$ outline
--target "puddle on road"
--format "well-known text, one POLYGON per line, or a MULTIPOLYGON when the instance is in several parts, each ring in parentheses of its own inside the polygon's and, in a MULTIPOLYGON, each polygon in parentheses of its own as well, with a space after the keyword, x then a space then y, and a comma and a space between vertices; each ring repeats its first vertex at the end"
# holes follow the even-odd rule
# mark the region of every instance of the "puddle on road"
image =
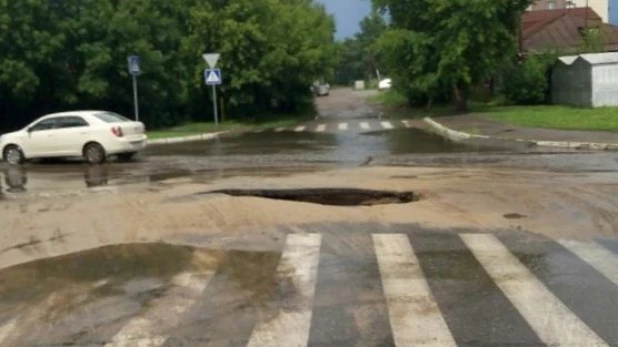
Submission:
POLYGON ((0 189, 0 200, 7 193, 17 194, 34 191, 45 191, 76 190, 113 185, 152 183, 178 178, 189 177, 199 183, 240 175, 281 176, 294 173, 315 171, 317 166, 328 167, 338 166, 353 167, 372 162, 377 158, 394 154, 426 154, 492 152, 504 151, 505 147, 455 143, 435 134, 411 127, 367 133, 345 132, 335 134, 304 132, 280 132, 244 133, 225 136, 213 141, 201 141, 149 147, 138 161, 131 163, 117 163, 92 166, 68 162, 20 167, 6 167, 3 171, 4 181, 0 189))
POLYGON ((365 154, 436 153, 471 152, 484 152, 501 150, 498 146, 491 147, 476 145, 455 143, 436 134, 413 128, 402 128, 400 129, 388 130, 365 133, 350 132, 330 133, 298 132, 283 132, 277 133, 269 132, 236 134, 222 137, 214 141, 191 142, 152 147, 146 150, 147 154, 157 156, 189 155, 194 156, 254 155, 267 156, 288 153, 334 152, 349 151, 351 155, 359 151, 365 154))
MULTIPOLYGON (((86 304, 101 304, 110 300, 116 303, 112 311, 95 313, 97 321, 110 323, 120 318, 119 315, 134 314, 154 300, 164 295, 173 284, 172 278, 176 275, 187 272, 213 272, 235 288, 245 302, 263 315, 274 314, 277 310, 272 299, 274 295, 285 295, 275 277, 275 271, 281 256, 281 252, 265 252, 223 251, 156 243, 115 245, 26 263, 0 270, 0 312, 10 316, 16 316, 33 307, 40 309, 39 319, 46 319, 45 324, 54 324, 54 320, 67 315, 82 314, 80 307, 86 304)), ((296 289, 288 286, 284 290, 291 292, 296 289)), ((44 324, 32 320, 31 324, 44 324)))
POLYGON ((95 294, 111 294, 117 291, 129 280, 135 278, 156 278, 165 281, 179 272, 198 269, 206 264, 200 263, 198 251, 190 247, 174 246, 163 244, 129 244, 111 246, 80 252, 58 257, 40 260, 15 266, 0 271, 0 302, 7 304, 41 299, 58 290, 76 285, 104 283, 104 285, 96 286, 95 294))
POLYGON ((146 149, 144 154, 158 156, 212 156, 235 155, 273 155, 285 153, 304 151, 312 152, 322 150, 326 147, 336 145, 336 140, 334 135, 330 134, 321 134, 309 132, 285 132, 275 133, 271 132, 251 133, 245 133, 226 135, 212 141, 187 142, 185 143, 171 144, 163 146, 154 146, 146 149))
POLYGON ((497 146, 491 146, 476 144, 467 144, 454 142, 434 133, 429 132, 419 129, 412 128, 404 129, 387 130, 366 133, 363 135, 369 138, 373 138, 384 142, 384 146, 388 149, 389 154, 443 153, 480 152, 489 152, 504 151, 504 148, 497 146))

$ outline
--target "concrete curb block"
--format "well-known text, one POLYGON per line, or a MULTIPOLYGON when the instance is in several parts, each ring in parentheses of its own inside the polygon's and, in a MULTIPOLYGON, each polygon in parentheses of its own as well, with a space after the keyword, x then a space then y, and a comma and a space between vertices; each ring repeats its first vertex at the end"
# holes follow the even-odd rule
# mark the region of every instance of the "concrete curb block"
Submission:
POLYGON ((223 132, 211 133, 206 133, 195 135, 177 137, 163 138, 161 139, 147 140, 147 145, 153 145, 170 144, 187 142, 204 141, 211 140, 217 138, 221 135, 229 132, 227 131, 221 131, 223 132))
POLYGON ((476 135, 458 131, 449 128, 435 121, 429 117, 422 119, 435 131, 453 141, 457 142, 473 138, 486 139, 492 139, 508 141, 524 142, 538 146, 549 147, 554 147, 574 149, 586 149, 599 150, 618 151, 618 144, 608 143, 580 142, 556 141, 531 140, 523 139, 517 139, 500 137, 483 135, 476 135))
POLYGON ((489 139, 492 137, 484 135, 479 135, 471 134, 454 130, 446 127, 430 118, 431 117, 425 117, 423 120, 434 130, 438 133, 444 136, 453 141, 457 142, 470 139, 472 138, 489 139))

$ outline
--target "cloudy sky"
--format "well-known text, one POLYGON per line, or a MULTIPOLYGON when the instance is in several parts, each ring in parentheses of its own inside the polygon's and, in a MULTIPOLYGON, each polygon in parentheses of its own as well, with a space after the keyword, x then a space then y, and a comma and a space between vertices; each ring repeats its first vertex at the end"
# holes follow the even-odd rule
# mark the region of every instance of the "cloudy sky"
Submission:
POLYGON ((362 18, 369 14, 371 9, 371 0, 318 0, 325 4, 327 9, 330 13, 334 14, 337 22, 337 33, 336 37, 339 39, 351 36, 359 30, 359 24, 362 18))

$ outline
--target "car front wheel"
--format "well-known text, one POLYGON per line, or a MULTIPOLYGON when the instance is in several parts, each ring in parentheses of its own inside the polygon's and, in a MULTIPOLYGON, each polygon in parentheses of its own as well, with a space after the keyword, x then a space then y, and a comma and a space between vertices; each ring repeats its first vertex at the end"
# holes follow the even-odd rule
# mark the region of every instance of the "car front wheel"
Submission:
POLYGON ((5 161, 11 165, 18 165, 23 163, 25 158, 23 153, 22 151, 18 146, 14 145, 9 145, 4 149, 3 153, 3 157, 5 161))
POLYGON ((104 148, 100 144, 96 143, 88 143, 84 148, 83 154, 86 160, 89 164, 99 164, 103 163, 106 159, 106 154, 104 148))

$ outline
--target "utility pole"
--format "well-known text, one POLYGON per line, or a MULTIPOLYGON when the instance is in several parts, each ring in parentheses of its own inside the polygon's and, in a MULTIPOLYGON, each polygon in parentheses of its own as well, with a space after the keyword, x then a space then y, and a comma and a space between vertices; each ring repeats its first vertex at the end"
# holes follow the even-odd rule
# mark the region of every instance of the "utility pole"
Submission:
POLYGON ((585 23, 586 35, 588 32, 588 20, 589 4, 589 0, 586 0, 585 17, 585 23))

